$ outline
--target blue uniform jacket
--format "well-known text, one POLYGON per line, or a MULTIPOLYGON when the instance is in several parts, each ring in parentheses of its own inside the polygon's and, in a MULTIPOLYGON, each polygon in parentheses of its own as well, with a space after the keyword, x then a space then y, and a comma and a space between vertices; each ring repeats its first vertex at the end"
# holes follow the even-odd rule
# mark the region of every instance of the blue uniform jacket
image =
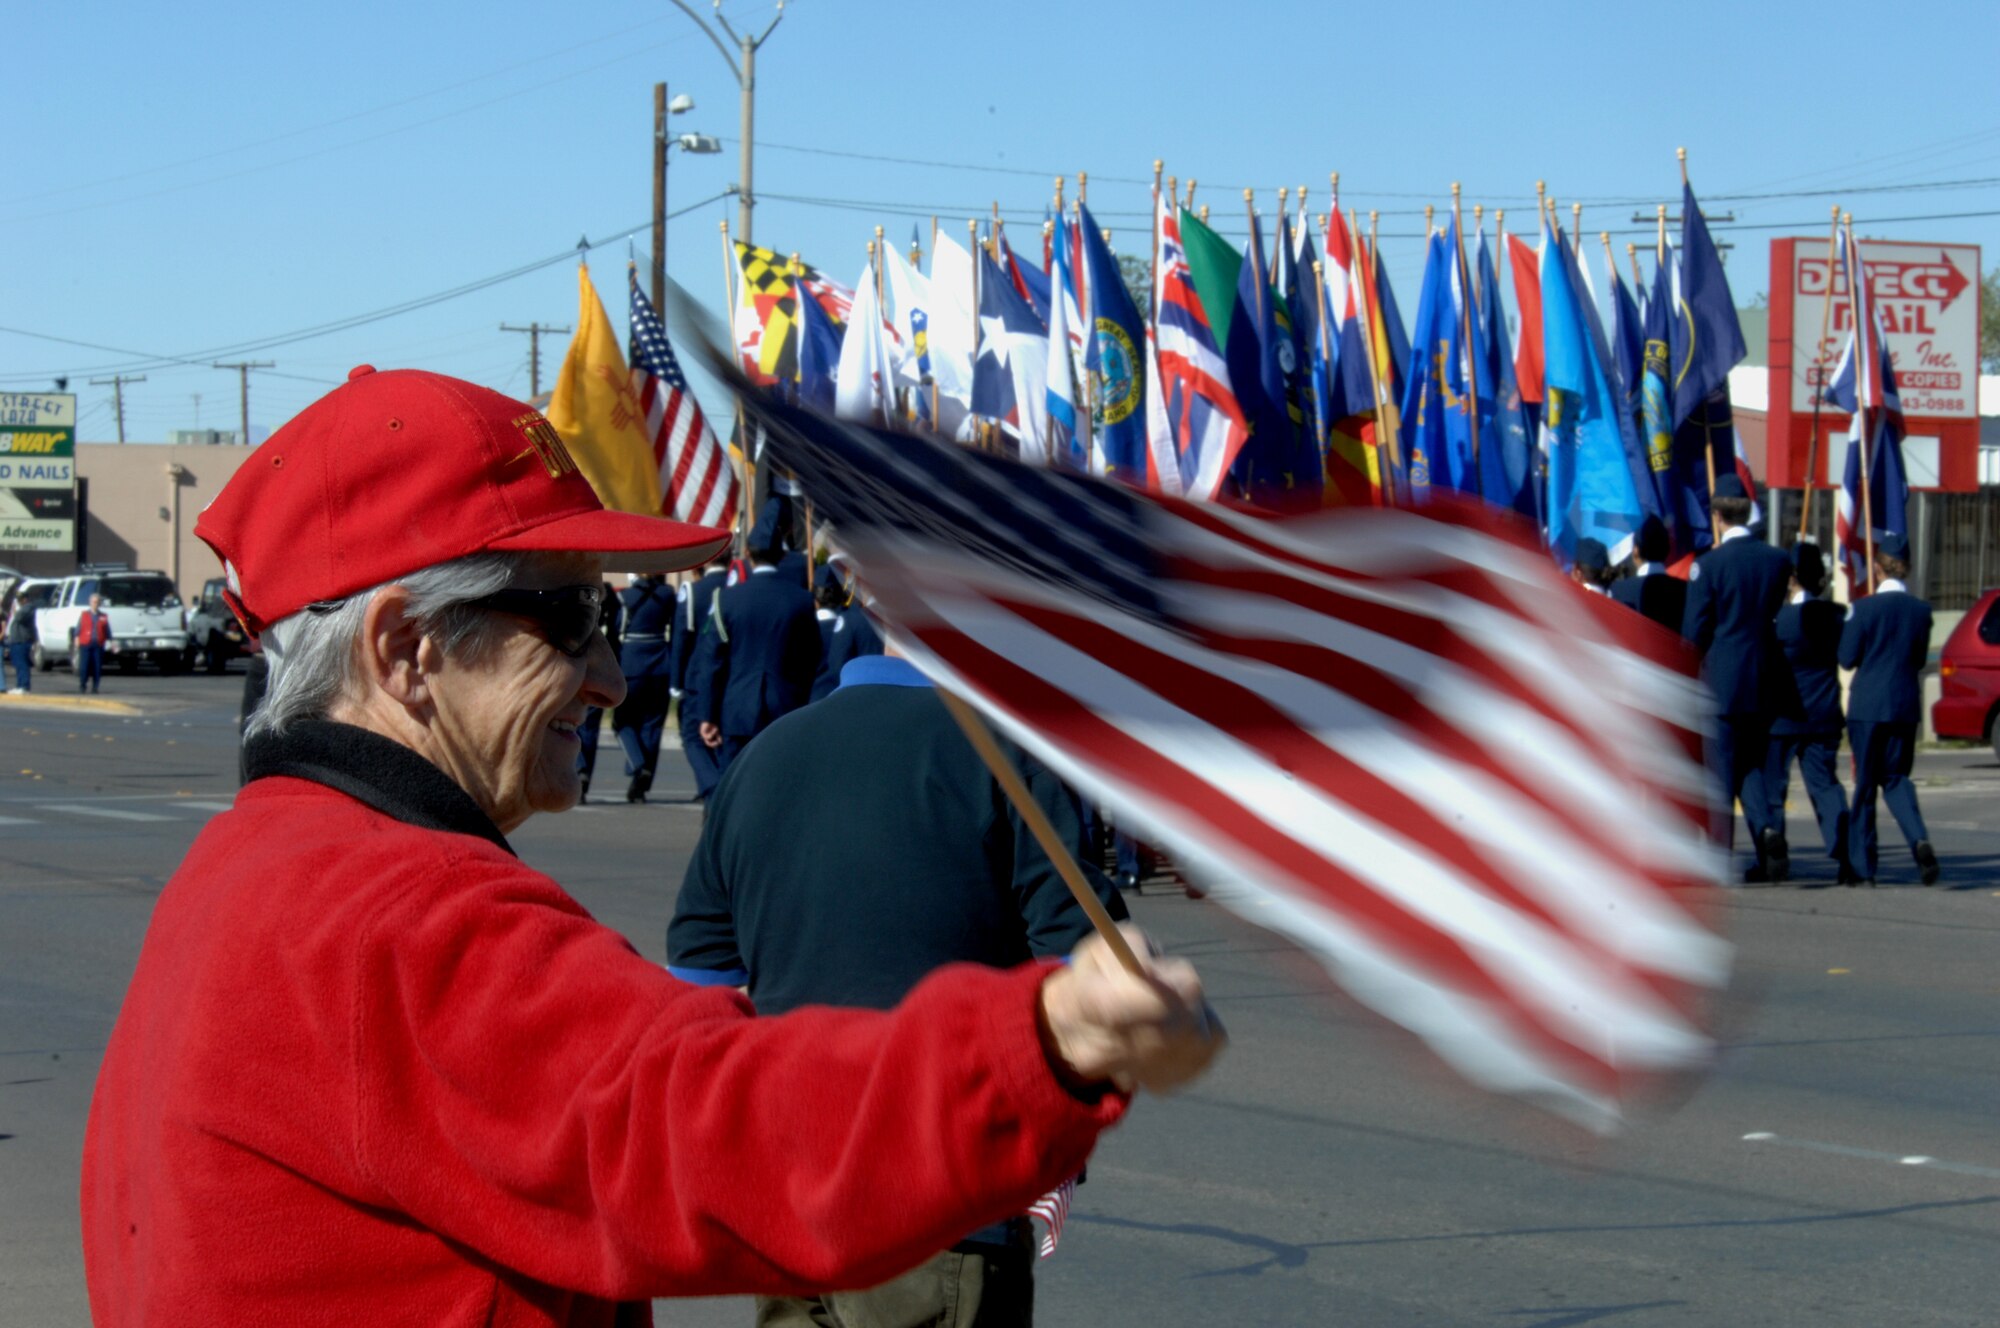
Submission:
POLYGON ((644 580, 628 587, 619 597, 624 609, 623 633, 619 653, 620 668, 627 679, 664 678, 669 674, 668 637, 672 624, 676 593, 662 581, 644 580))
POLYGON ((1933 612, 1927 603, 1899 590, 1872 594, 1852 607, 1839 643, 1839 664, 1856 670, 1849 692, 1848 717, 1850 721, 1915 723, 1921 718, 1920 676, 1927 660, 1933 612))
POLYGON ((1798 695, 1774 634, 1774 620, 1788 593, 1792 563, 1785 553, 1749 535, 1723 541, 1697 560, 1695 575, 1690 582, 1682 633, 1704 657, 1704 675, 1723 715, 1796 713, 1798 695))
POLYGON ((669 645, 671 687, 684 692, 690 689, 689 676, 697 640, 702 627, 708 622, 714 596, 726 580, 727 568, 717 567, 681 587, 677 595, 674 624, 669 645))
POLYGON ((1775 632, 1781 648, 1790 665, 1800 700, 1799 714, 1782 716, 1773 723, 1773 732, 1782 735, 1838 733, 1843 726, 1840 684, 1837 671, 1839 647, 1846 616, 1846 607, 1828 600, 1810 598, 1784 606, 1776 617, 1775 632))
POLYGON ((1675 633, 1681 632, 1685 615, 1688 583, 1666 573, 1655 573, 1640 577, 1627 577, 1612 584, 1608 590, 1612 598, 1675 633))
POLYGON ((716 596, 708 622, 702 627, 689 673, 699 681, 682 699, 693 698, 693 714, 716 724, 726 736, 748 739, 774 720, 806 703, 821 658, 815 601, 802 584, 789 583, 774 570, 754 572, 738 585, 724 587, 716 596))
POLYGON ((866 655, 884 654, 884 642, 878 630, 859 606, 850 605, 819 621, 822 646, 822 660, 813 684, 810 699, 817 702, 839 687, 843 667, 851 660, 866 655))

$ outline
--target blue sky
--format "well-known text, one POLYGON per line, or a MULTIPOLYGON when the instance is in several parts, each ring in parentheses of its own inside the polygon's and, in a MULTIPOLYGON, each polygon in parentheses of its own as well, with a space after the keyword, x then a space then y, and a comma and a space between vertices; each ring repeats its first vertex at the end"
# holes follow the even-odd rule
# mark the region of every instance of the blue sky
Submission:
MULTIPOLYGON (((1678 196, 1674 147, 1688 146, 1696 191, 1747 229, 1719 227, 1739 303, 1764 289, 1770 237, 1822 233, 1829 203, 1844 203, 1864 235, 1983 244, 1986 266, 2000 264, 2000 94, 1990 68, 1997 23, 1990 1, 1942 0, 1913 18, 1857 3, 1392 5, 1017 0, 1001 7, 795 0, 759 60, 756 238, 853 280, 878 221, 899 244, 934 212, 962 239, 966 217, 1000 203, 1017 240, 1036 231, 1054 173, 1091 172, 1091 205, 1119 249, 1142 251, 1150 161, 1196 179, 1224 230, 1243 231, 1241 189, 1251 185, 1268 215, 1278 186, 1308 185, 1317 212, 1338 169, 1344 206, 1383 210, 1384 255, 1407 310, 1415 299, 1422 206, 1462 179, 1466 201, 1506 206, 1515 231, 1529 221, 1538 177, 1563 203, 1583 199, 1585 232, 1630 230, 1632 213, 1678 196), (1726 197, 1832 188, 1842 193, 1755 199, 1726 197), (1961 182, 1950 187, 1862 193, 1864 187, 1961 182), (1992 213, 1917 223, 1887 218, 1992 213)), ((126 396, 133 438, 237 423, 237 375, 204 367, 211 358, 275 360, 252 380, 252 424, 275 427, 359 362, 432 368, 526 395, 527 342, 498 324, 575 322, 574 263, 564 261, 426 308, 266 349, 212 353, 372 313, 510 271, 647 222, 652 82, 698 102, 673 128, 724 136, 723 156, 674 156, 669 206, 709 200, 737 178, 737 87, 716 50, 667 0, 606 0, 587 8, 498 0, 474 7, 301 0, 288 5, 40 5, 13 14, 8 182, 0 213, 0 388, 47 388, 54 374, 72 374, 86 440, 112 437, 110 389, 82 381, 163 356, 200 364, 147 363, 126 396)), ((702 300, 721 303, 720 221, 735 205, 716 200, 671 224, 670 273, 702 300)), ((614 321, 623 321, 623 241, 591 255, 614 321)), ((725 0, 738 28, 770 21, 771 0, 725 0)), ((565 340, 544 345, 545 386, 565 340)))

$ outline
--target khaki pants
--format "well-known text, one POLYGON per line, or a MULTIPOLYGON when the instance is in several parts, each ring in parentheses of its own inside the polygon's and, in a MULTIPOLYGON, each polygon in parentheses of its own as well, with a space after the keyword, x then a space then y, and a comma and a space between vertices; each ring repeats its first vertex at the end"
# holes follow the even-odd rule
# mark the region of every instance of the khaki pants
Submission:
POLYGON ((814 1298, 757 1298, 757 1328, 1029 1328, 1032 1323, 1034 1246, 1031 1241, 1009 1245, 967 1245, 941 1254, 888 1283, 864 1291, 828 1293, 814 1298))

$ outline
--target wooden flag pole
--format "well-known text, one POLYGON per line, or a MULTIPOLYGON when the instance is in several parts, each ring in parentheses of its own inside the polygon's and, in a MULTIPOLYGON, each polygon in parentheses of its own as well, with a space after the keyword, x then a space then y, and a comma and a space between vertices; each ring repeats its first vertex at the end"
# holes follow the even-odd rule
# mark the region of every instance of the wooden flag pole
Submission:
MULTIPOLYGON (((739 400, 735 407, 736 432, 741 491, 737 516, 736 549, 738 557, 747 556, 747 552, 754 479, 751 442, 747 435, 745 417, 739 400)), ((741 353, 735 330, 737 303, 735 281, 738 265, 726 216, 719 224, 725 257, 725 298, 731 329, 732 350, 740 362, 741 353)))
MULTIPOLYGON (((1157 308, 1156 300, 1158 281, 1157 263, 1159 222, 1163 159, 1155 158, 1153 162, 1152 206, 1149 218, 1149 247, 1147 256, 1148 292, 1147 326, 1150 334, 1156 328, 1157 308)), ((1144 348, 1138 348, 1142 358, 1146 353, 1144 348)), ((1149 365, 1144 371, 1151 372, 1149 365)))
POLYGON ((1186 200, 1183 206, 1184 210, 1192 210, 1194 206, 1194 200, 1197 182, 1193 176, 1187 179, 1186 200))
MULTIPOLYGON (((1483 221, 1484 209, 1483 204, 1475 204, 1473 209, 1474 215, 1474 231, 1483 241, 1483 221)), ((1472 296, 1476 308, 1483 317, 1484 311, 1482 293, 1476 280, 1472 289, 1472 296)))
POLYGON ((943 688, 937 688, 938 694, 1059 874, 1097 932, 1127 972, 1143 976, 1144 968, 1122 933, 1084 877, 1070 845, 1066 845, 1028 789, 1017 769, 983 718, 966 700, 943 688))
POLYGON ((1199 218, 1205 225, 1209 223, 1210 217, 1210 206, 1205 203, 1201 205, 1198 211, 1199 218))
POLYGON ((1080 204, 1087 206, 1087 172, 1081 170, 1077 172, 1078 200, 1080 204))
POLYGON ((1537 200, 1537 228, 1540 229, 1544 225, 1548 207, 1548 200, 1546 194, 1546 182, 1539 178, 1535 183, 1535 188, 1537 200))
MULTIPOLYGON (((1880 371, 1876 364, 1867 362, 1874 356, 1862 353, 1870 348, 1859 323, 1859 302, 1855 297, 1866 277, 1865 262, 1861 273, 1847 272, 1851 308, 1855 316, 1856 358, 1856 412, 1860 417, 1860 427, 1855 432, 1860 448, 1859 460, 1862 518, 1868 591, 1871 595, 1876 593, 1877 581, 1874 559, 1872 504, 1872 472, 1869 448, 1871 432, 1866 389, 1867 375, 1880 371)), ((1841 220, 1846 240, 1846 254, 1858 258, 1858 250, 1853 239, 1851 213, 1843 213, 1841 220)))
MULTIPOLYGON (((1815 482, 1819 471, 1819 434, 1822 404, 1826 383, 1813 383, 1813 403, 1801 519, 1798 539, 1803 542, 1811 526, 1815 482)), ((1832 209, 1832 221, 1829 238, 1827 266, 1827 286, 1819 335, 1809 373, 1823 365, 1831 310, 1834 301, 1833 274, 1837 256, 1841 209, 1836 204, 1832 209)), ((1852 294, 1853 288, 1850 283, 1850 302, 1853 307, 1852 294)))
POLYGON ((1253 281, 1259 294, 1255 312, 1260 326, 1267 313, 1268 303, 1268 280, 1262 264, 1254 260, 1260 257, 1262 248, 1259 219, 1255 210, 1253 191, 1246 187, 1242 192, 1250 234, 1250 244, 1246 250, 1246 257, 1250 257, 1253 262, 1253 281))
POLYGON ((1667 205, 1659 203, 1656 207, 1657 234, 1656 239, 1656 262, 1665 263, 1668 253, 1666 230, 1667 205))
POLYGON ((1627 242, 1626 249, 1632 273, 1635 291, 1645 291, 1642 270, 1636 259, 1636 247, 1635 243, 1627 242))
POLYGON ((1572 236, 1573 252, 1581 264, 1581 220, 1582 204, 1574 201, 1571 206, 1572 224, 1572 236))
MULTIPOLYGON (((1427 244, 1433 232, 1434 205, 1426 204, 1424 208, 1425 237, 1427 244)), ((1371 211, 1371 224, 1375 215, 1371 211)))
POLYGON ((1454 181, 1451 186, 1452 205, 1456 253, 1455 260, 1463 294, 1461 301, 1461 318, 1468 389, 1467 410, 1471 433, 1473 480, 1476 486, 1480 473, 1480 420, 1478 406, 1478 370, 1474 348, 1472 317, 1474 300, 1473 285, 1465 253, 1462 218, 1460 182, 1454 181))
MULTIPOLYGON (((972 371, 975 382, 981 341, 980 312, 980 287, 981 267, 978 256, 981 250, 977 237, 977 219, 967 218, 968 252, 972 255, 971 272, 972 349, 971 354, 972 371)), ((980 450, 991 450, 984 425, 978 423, 975 416, 974 433, 980 450)))
POLYGON ((1689 181, 1687 165, 1687 148, 1679 147, 1676 152, 1682 182, 1685 188, 1689 181))
POLYGON ((873 272, 877 301, 878 315, 886 305, 884 278, 884 271, 886 255, 889 251, 886 244, 884 226, 878 225, 874 228, 875 242, 869 249, 870 266, 873 272))
MULTIPOLYGON (((1317 337, 1322 362, 1331 365, 1332 361, 1328 338, 1326 298, 1324 288, 1323 261, 1316 259, 1312 265, 1315 287, 1317 337)), ((1325 410, 1317 407, 1314 411, 1313 427, 1317 446, 1321 454, 1322 469, 1325 465, 1324 454, 1329 441, 1323 417, 1325 410)), ((1330 381, 1326 393, 1331 394, 1330 381)), ((1318 407, 1324 407, 1326 403, 1320 402, 1318 407)), ((1321 224, 1324 239, 1324 223, 1321 224)))
POLYGON ((1615 261, 1615 254, 1608 231, 1600 231, 1600 240, 1606 256, 1607 270, 1610 279, 1615 285, 1619 279, 1619 273, 1615 261))

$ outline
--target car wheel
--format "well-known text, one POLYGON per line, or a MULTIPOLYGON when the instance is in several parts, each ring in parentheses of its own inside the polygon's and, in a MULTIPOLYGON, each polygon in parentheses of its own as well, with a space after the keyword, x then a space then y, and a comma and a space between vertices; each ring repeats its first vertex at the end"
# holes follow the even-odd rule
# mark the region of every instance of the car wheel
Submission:
POLYGON ((228 658, 222 639, 218 633, 211 632, 207 638, 205 648, 205 670, 210 674, 220 674, 225 672, 228 658))
POLYGON ((160 671, 163 675, 176 675, 187 671, 192 662, 193 647, 181 652, 163 653, 157 657, 160 671))

